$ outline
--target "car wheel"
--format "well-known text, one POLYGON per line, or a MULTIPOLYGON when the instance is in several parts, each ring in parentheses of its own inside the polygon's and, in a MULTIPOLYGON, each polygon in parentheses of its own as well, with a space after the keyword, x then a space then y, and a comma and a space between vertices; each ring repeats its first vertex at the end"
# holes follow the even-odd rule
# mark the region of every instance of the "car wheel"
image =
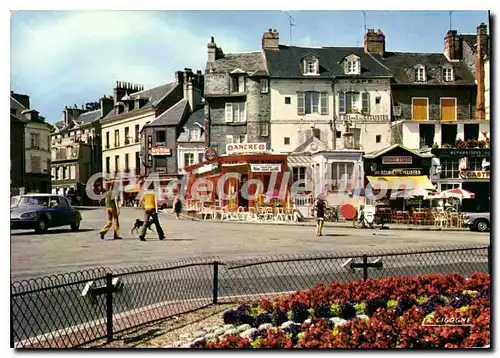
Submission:
POLYGON ((35 229, 36 232, 40 234, 46 233, 48 229, 48 222, 46 218, 45 217, 41 217, 43 218, 40 218, 35 229))
POLYGON ((488 231, 489 227, 489 223, 487 220, 479 219, 481 220, 477 220, 475 224, 476 230, 480 232, 484 232, 488 231))
POLYGON ((72 231, 78 231, 80 226, 80 221, 82 221, 77 219, 76 222, 70 225, 72 231))

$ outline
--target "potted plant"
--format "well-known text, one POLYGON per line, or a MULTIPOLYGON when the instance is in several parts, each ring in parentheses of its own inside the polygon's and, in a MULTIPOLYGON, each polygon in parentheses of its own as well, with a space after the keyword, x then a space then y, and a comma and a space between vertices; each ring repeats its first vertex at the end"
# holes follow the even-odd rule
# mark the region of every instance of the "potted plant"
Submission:
POLYGON ((435 141, 432 146, 432 149, 438 149, 439 147, 439 146, 435 141))
POLYGON ((459 148, 465 148, 466 146, 466 142, 461 139, 458 139, 455 144, 456 147, 459 148))

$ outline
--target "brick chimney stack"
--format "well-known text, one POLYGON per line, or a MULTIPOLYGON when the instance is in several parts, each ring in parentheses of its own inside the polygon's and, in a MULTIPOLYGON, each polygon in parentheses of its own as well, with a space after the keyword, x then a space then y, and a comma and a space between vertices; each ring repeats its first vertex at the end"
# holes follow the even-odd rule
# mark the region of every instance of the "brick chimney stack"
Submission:
POLYGON ((279 34, 276 29, 270 29, 266 32, 264 32, 262 39, 262 49, 265 50, 279 50, 279 34))
POLYGON ((446 35, 444 41, 445 39, 444 55, 451 61, 460 61, 462 58, 463 49, 462 48, 462 37, 458 34, 456 30, 449 30, 446 35))
POLYGON ((101 117, 103 117, 105 116, 113 110, 114 106, 113 97, 104 95, 104 96, 100 98, 100 105, 101 117))
POLYGON ((372 29, 368 29, 364 37, 364 49, 365 53, 375 53, 379 54, 383 56, 385 52, 385 36, 380 29, 376 32, 372 29))
POLYGON ((484 68, 485 58, 488 52, 488 41, 487 26, 482 22, 477 28, 477 37, 476 60, 476 72, 477 88, 476 111, 476 119, 481 120, 485 120, 485 72, 484 68))

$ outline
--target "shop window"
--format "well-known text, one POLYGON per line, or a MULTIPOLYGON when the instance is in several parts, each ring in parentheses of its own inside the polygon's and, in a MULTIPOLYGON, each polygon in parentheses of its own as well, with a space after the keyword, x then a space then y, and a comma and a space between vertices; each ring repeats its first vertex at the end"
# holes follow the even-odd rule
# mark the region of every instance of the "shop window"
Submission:
POLYGON ((156 156, 155 159, 155 167, 158 168, 166 168, 167 166, 167 157, 165 156, 156 156))
POLYGON ((448 190, 455 189, 460 187, 460 184, 456 183, 444 183, 446 184, 441 184, 440 189, 441 187, 441 192, 448 190))
POLYGON ((457 137, 457 125, 455 124, 448 124, 444 125, 443 123, 441 130, 441 144, 443 145, 447 144, 453 146, 455 145, 457 137))
POLYGON ((345 185, 345 189, 348 190, 352 189, 353 176, 354 172, 354 163, 331 163, 331 178, 333 182, 330 186, 330 191, 338 191, 344 187, 345 185), (343 179, 346 182, 342 182, 343 179))
POLYGON ((442 172, 441 177, 444 178, 449 178, 458 179, 459 177, 459 160, 447 159, 443 159, 441 160, 442 172))
POLYGON ((431 148, 434 142, 435 130, 435 125, 433 124, 420 124, 419 126, 420 142, 420 148, 431 148))
POLYGON ((469 158, 468 161, 468 170, 477 171, 483 171, 483 158, 469 158))
POLYGON ((479 124, 464 124, 464 140, 478 140, 479 136, 479 124))

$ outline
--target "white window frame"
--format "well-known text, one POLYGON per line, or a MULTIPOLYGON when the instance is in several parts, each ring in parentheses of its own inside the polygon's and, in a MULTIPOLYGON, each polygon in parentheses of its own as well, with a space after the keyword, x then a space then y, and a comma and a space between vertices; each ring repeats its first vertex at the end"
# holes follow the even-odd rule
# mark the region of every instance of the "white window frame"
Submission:
POLYGON ((260 79, 260 92, 263 93, 268 93, 269 91, 269 82, 267 78, 262 78, 264 79, 260 79))
POLYGON ((195 164, 195 154, 192 152, 184 152, 183 155, 184 167, 190 166, 194 164, 195 164), (192 162, 188 164, 187 156, 191 156, 192 160, 192 162))
POLYGON ((238 102, 236 103, 226 103, 225 106, 225 122, 228 123, 246 123, 246 102, 238 102), (236 113, 238 113, 237 115, 236 117, 236 113))
MULTIPOLYGON (((429 121, 430 119, 430 113, 429 102, 429 98, 427 97, 412 97, 411 106, 411 120, 415 120, 414 118, 413 114, 413 110, 414 106, 413 103, 415 99, 426 99, 427 103, 427 119, 425 120, 429 121)), ((416 120, 417 121, 423 121, 421 120, 416 120)))
POLYGON ((426 71, 425 66, 422 65, 414 68, 415 82, 426 82, 426 71))
POLYGON ((444 67, 443 70, 443 80, 446 82, 453 82, 454 80, 454 72, 452 67, 444 67))
POLYGON ((260 124, 260 133, 261 137, 268 137, 269 135, 269 123, 265 122, 261 123, 260 124))
POLYGON ((303 70, 304 75, 318 75, 319 73, 319 63, 318 59, 313 57, 309 57, 309 58, 304 59, 304 72, 303 70))
POLYGON ((345 92, 343 93, 345 100, 344 98, 345 108, 345 113, 349 113, 348 110, 348 103, 347 98, 348 100, 348 94, 351 99, 351 107, 352 113, 361 113, 362 111, 362 93, 358 91, 348 91, 350 92, 345 92))
POLYGON ((305 91, 304 94, 304 114, 311 114, 317 113, 320 114, 321 98, 321 92, 315 91, 305 91), (310 96, 311 99, 310 104, 309 113, 307 111, 307 102, 305 97, 310 96), (313 100, 314 93, 317 95, 317 101, 315 104, 313 100), (313 110, 316 108, 316 111, 313 110))
POLYGON ((360 72, 360 60, 358 59, 346 59, 345 66, 345 74, 359 74, 360 72))
POLYGON ((448 122, 457 121, 458 114, 457 111, 458 110, 457 105, 457 98, 455 97, 440 97, 440 114, 439 118, 441 121, 448 122), (455 119, 453 120, 443 120, 442 117, 442 100, 444 99, 453 99, 455 103, 455 119))

